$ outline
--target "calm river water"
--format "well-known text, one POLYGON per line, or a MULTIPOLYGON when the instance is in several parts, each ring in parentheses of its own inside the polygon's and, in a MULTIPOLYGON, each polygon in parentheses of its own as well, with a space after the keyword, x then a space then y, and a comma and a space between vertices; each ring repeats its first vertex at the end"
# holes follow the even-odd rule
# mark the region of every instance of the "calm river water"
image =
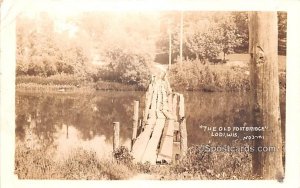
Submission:
MULTIPOLYGON (((121 145, 129 147, 130 145, 132 119, 133 111, 133 100, 137 100, 144 101, 144 92, 98 92, 91 94, 80 94, 76 95, 58 94, 54 95, 36 94, 17 93, 16 98, 16 141, 34 147, 45 147, 55 151, 56 156, 60 158, 67 155, 73 148, 80 147, 89 148, 96 151, 100 155, 109 155, 112 150, 112 135, 113 131, 112 122, 116 121, 120 121, 120 127, 121 145)), ((245 93, 224 93, 184 92, 187 123, 188 145, 205 144, 218 140, 224 143, 230 143, 234 138, 224 138, 212 137, 210 133, 203 130, 202 126, 215 127, 251 126, 249 112, 250 109, 249 94, 245 93)), ((285 104, 284 97, 281 97, 281 111, 283 123, 285 120, 285 104)), ((143 109, 142 102, 140 108, 143 109)), ((140 117, 142 113, 140 110, 140 117)))

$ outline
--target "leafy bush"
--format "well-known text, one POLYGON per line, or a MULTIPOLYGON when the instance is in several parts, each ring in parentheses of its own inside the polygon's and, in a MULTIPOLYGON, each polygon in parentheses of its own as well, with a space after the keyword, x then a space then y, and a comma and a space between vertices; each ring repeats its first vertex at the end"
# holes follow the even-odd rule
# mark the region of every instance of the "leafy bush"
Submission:
POLYGON ((85 150, 81 148, 80 148, 73 151, 68 159, 62 162, 59 166, 59 176, 64 179, 108 179, 107 174, 106 174, 102 172, 103 168, 98 159, 95 152, 85 150))
POLYGON ((249 90, 250 86, 249 76, 247 70, 247 68, 243 67, 234 66, 214 65, 204 65, 196 61, 185 61, 181 67, 180 64, 176 64, 172 67, 170 75, 170 82, 172 86, 175 90, 191 90, 210 91, 208 92, 217 91, 244 91, 249 90))
POLYGON ((107 61, 110 65, 105 69, 106 73, 101 75, 103 80, 117 81, 119 82, 128 84, 133 85, 135 84, 142 88, 146 88, 148 83, 148 79, 150 74, 150 70, 149 68, 151 61, 150 55, 146 53, 142 54, 138 54, 130 52, 126 52, 123 50, 119 49, 116 49, 109 51, 106 53, 107 61))
POLYGON ((133 160, 133 156, 130 153, 130 152, 127 147, 122 146, 118 148, 113 152, 113 155, 115 159, 116 159, 118 163, 129 164, 129 165, 132 164, 133 160))
POLYGON ((173 171, 178 174, 182 174, 186 173, 195 176, 200 175, 200 177, 210 179, 252 179, 252 157, 250 153, 244 152, 207 152, 200 148, 201 146, 191 146, 188 150, 186 157, 182 161, 176 165, 172 167, 173 171))

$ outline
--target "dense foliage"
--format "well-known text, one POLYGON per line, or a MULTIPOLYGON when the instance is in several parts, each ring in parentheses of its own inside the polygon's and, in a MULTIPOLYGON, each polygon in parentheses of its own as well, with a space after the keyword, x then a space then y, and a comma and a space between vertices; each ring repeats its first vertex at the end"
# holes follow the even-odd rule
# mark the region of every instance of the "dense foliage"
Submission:
MULTIPOLYGON (((71 34, 69 30, 63 30, 58 26, 59 22, 45 13, 41 13, 39 18, 32 19, 24 17, 18 17, 17 40, 17 76, 23 75, 47 77, 60 74, 72 75, 95 81, 104 80, 119 82, 129 84, 135 84, 141 87, 145 87, 148 79, 150 67, 155 55, 155 45, 153 41, 144 37, 147 32, 149 36, 155 28, 150 24, 146 27, 144 21, 152 18, 148 17, 139 17, 134 14, 125 13, 120 15, 104 13, 92 13, 79 15, 75 20, 71 19, 66 22, 69 28, 76 27, 76 32, 71 34), (107 23, 107 15, 113 18, 107 23)), ((148 23, 155 23, 153 21, 148 23)))
MULTIPOLYGON (((248 19, 248 12, 183 12, 183 56, 187 59, 197 59, 201 62, 206 62, 208 61, 217 63, 226 61, 226 55, 233 53, 248 53, 249 40, 248 19)), ((172 36, 172 52, 173 56, 172 60, 176 62, 176 58, 179 54, 180 16, 181 12, 166 12, 161 14, 161 36, 157 41, 157 47, 159 52, 167 54, 169 49, 168 36, 170 31, 172 36)), ((284 12, 278 12, 278 26, 279 32, 278 36, 279 46, 279 54, 285 55, 286 45, 286 32, 287 14, 284 12)), ((164 58, 158 57, 159 60, 164 58)), ((160 53, 159 56, 163 56, 160 53)))
MULTIPOLYGON (((173 12, 148 12, 144 13, 136 12, 92 12, 80 14, 64 20, 60 20, 47 13, 40 13, 34 18, 26 17, 26 15, 19 16, 17 22, 17 65, 16 70, 17 76, 33 76, 51 78, 49 84, 55 75, 63 80, 66 76, 73 77, 76 81, 104 83, 103 81, 133 85, 139 89, 147 87, 149 76, 153 67, 153 61, 163 54, 167 55, 169 48, 169 33, 172 40, 172 60, 175 61, 179 54, 180 25, 181 15, 183 19, 183 57, 187 61, 206 63, 223 63, 228 61, 227 56, 232 53, 247 53, 249 36, 247 12, 182 12, 171 11, 173 12)), ((285 55, 287 14, 279 11, 278 15, 279 41, 279 53, 285 55)), ((168 63, 166 57, 161 63, 168 63)), ((103 88, 98 83, 96 88, 103 88)))
POLYGON ((17 26, 17 65, 16 69, 17 75, 41 76, 46 77, 58 74, 64 74, 80 76, 86 76, 88 56, 83 47, 73 38, 68 38, 67 33, 59 33, 55 32, 54 21, 46 14, 41 14, 41 16, 35 20, 24 18, 19 18, 17 26))
POLYGON ((176 65, 172 67, 170 75, 170 80, 172 87, 178 90, 203 91, 213 92, 214 91, 245 91, 249 90, 250 86, 249 77, 249 72, 246 67, 238 66, 228 66, 224 67, 224 65, 203 65, 194 61, 185 61, 185 66, 176 65))

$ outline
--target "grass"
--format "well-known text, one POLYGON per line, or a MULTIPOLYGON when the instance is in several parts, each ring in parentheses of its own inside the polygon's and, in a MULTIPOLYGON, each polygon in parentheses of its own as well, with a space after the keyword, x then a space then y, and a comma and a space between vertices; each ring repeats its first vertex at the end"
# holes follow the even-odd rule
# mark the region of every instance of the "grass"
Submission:
POLYGON ((61 179, 76 180, 80 179, 91 180, 121 180, 132 179, 141 174, 147 174, 152 179, 168 180, 213 179, 254 179, 251 174, 251 154, 240 152, 227 153, 223 152, 215 152, 211 153, 202 151, 198 146, 193 146, 188 149, 187 156, 176 164, 162 165, 151 165, 147 162, 143 164, 132 162, 132 157, 127 149, 121 148, 113 155, 116 157, 113 161, 106 159, 99 159, 95 152, 79 148, 73 151, 66 159, 59 161, 55 161, 50 153, 41 148, 37 149, 30 149, 23 145, 18 144, 16 148, 15 163, 15 172, 20 179, 61 179))
POLYGON ((33 76, 17 76, 16 79, 16 84, 29 83, 33 83, 41 85, 58 85, 75 86, 79 86, 84 83, 85 79, 86 78, 75 76, 75 75, 57 74, 59 75, 54 75, 49 77, 33 76))
POLYGON ((62 179, 75 180, 81 179, 90 180, 94 179, 101 180, 112 180, 127 179, 134 175, 134 171, 127 166, 121 163, 112 162, 111 160, 101 160, 97 157, 95 152, 86 150, 79 148, 73 151, 66 160, 60 161, 55 161, 51 154, 47 153, 44 149, 29 149, 21 145, 17 145, 16 149, 15 162, 15 173, 18 175, 19 179, 62 179))
POLYGON ((20 92, 27 92, 50 93, 74 93, 72 92, 81 93, 93 92, 97 90, 107 91, 111 90, 116 91, 139 91, 144 89, 139 87, 133 85, 129 85, 121 83, 105 81, 89 82, 84 81, 78 82, 79 81, 68 79, 70 80, 61 82, 57 80, 53 81, 53 78, 48 78, 32 76, 23 76, 16 78, 16 90, 20 92))
POLYGON ((94 88, 91 86, 86 86, 78 87, 70 85, 47 85, 32 83, 21 83, 16 85, 16 89, 18 92, 22 92, 45 93, 74 93, 72 92, 81 93, 85 93, 94 91, 94 88))

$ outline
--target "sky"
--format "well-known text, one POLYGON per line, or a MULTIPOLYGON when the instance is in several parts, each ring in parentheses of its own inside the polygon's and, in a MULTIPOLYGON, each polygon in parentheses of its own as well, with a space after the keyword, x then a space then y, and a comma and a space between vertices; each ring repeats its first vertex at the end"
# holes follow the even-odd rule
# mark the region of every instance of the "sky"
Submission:
MULTIPOLYGON (((141 10, 145 11, 149 10, 166 9, 177 7, 175 6, 170 7, 170 3, 167 3, 168 1, 133 0, 114 1, 114 0, 110 1, 104 0, 106 1, 100 0, 42 0, 14 0, 22 4, 21 8, 23 12, 27 12, 29 14, 33 14, 37 11, 44 11, 51 12, 57 15, 64 16, 69 16, 85 11, 99 11, 103 10, 116 11, 122 11, 135 10, 139 11, 141 10)), ((172 1, 175 2, 177 1, 172 1)))

